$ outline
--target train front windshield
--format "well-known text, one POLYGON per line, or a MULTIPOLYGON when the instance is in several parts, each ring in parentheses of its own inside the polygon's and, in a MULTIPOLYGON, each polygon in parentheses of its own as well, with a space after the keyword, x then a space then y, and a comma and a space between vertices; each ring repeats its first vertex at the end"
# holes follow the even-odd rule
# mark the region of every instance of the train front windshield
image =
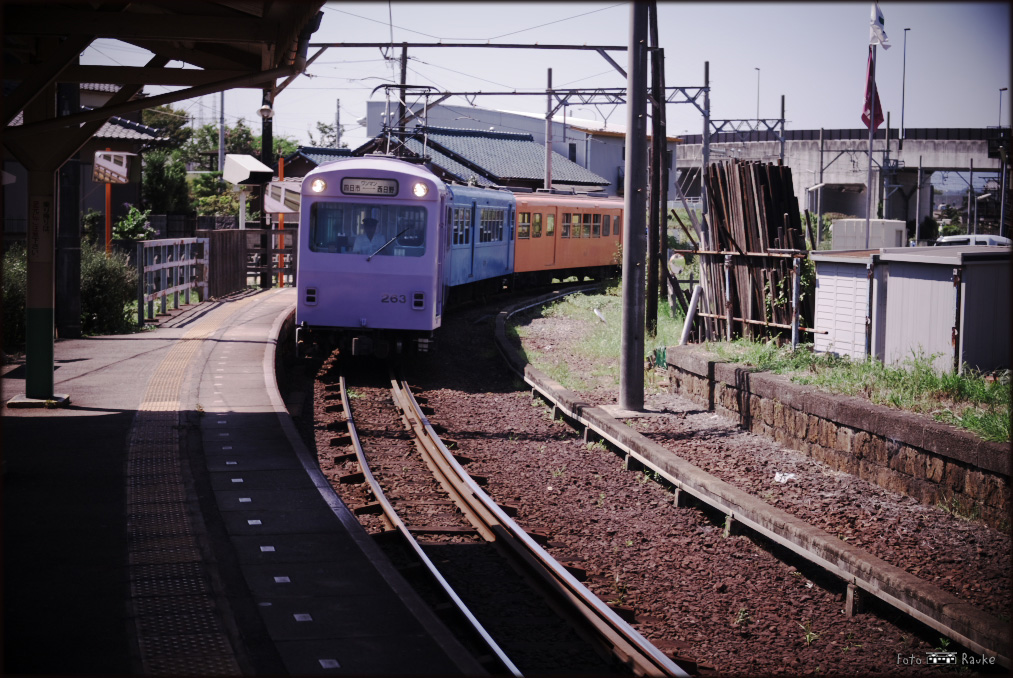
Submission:
POLYGON ((316 252, 373 256, 418 257, 425 255, 426 239, 427 211, 425 207, 414 205, 380 204, 341 202, 317 202, 312 205, 310 217, 310 250, 316 252))

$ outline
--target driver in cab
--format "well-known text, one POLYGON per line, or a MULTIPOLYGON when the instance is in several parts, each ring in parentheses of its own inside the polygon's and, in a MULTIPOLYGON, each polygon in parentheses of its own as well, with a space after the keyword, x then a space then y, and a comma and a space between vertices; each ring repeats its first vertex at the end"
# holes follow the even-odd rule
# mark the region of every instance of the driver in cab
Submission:
POLYGON ((386 239, 378 232, 378 222, 376 218, 367 217, 363 219, 361 228, 354 241, 352 253, 370 255, 374 253, 386 243, 386 239))

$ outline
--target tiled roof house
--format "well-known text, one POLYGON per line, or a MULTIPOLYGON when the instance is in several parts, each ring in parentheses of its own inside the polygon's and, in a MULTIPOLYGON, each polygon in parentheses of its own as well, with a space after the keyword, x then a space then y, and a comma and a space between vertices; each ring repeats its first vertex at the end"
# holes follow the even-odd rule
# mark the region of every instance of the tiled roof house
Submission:
MULTIPOLYGON (((542 187, 544 181, 545 147, 535 142, 531 134, 429 127, 424 138, 422 130, 413 129, 404 146, 415 157, 427 157, 434 170, 449 180, 483 186, 496 186, 537 189, 542 187)), ((553 188, 571 188, 577 192, 595 191, 609 185, 609 181, 554 152, 552 163, 553 188)), ((354 151, 355 155, 387 150, 387 138, 381 135, 354 151)))

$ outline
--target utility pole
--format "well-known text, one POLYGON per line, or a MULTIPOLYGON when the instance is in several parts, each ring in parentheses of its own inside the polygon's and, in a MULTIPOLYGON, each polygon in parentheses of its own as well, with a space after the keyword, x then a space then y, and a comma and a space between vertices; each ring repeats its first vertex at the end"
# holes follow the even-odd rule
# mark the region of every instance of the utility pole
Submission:
POLYGON ((915 231, 915 246, 917 246, 918 241, 920 238, 920 225, 921 219, 920 215, 921 211, 921 195, 923 179, 923 172, 922 157, 920 154, 919 161, 917 179, 916 202, 915 218, 916 222, 915 231))
POLYGON ((817 222, 816 237, 817 243, 813 246, 818 248, 818 244, 822 241, 822 235, 823 205, 822 201, 824 178, 824 138, 825 140, 824 128, 820 128, 820 164, 817 200, 817 222))
MULTIPOLYGON (((974 168, 973 157, 970 161, 970 168, 968 184, 969 184, 968 193, 967 225, 967 233, 972 233, 972 204, 974 201, 973 178, 974 168)), ((976 229, 976 223, 973 227, 976 229)), ((976 230, 973 232, 976 234, 976 230)))
POLYGON ((665 149, 664 134, 662 130, 662 122, 665 103, 665 95, 661 81, 662 61, 663 55, 660 51, 658 41, 657 8, 655 0, 650 0, 648 4, 650 45, 653 49, 651 53, 651 85, 654 104, 652 111, 652 139, 649 176, 650 190, 650 198, 646 263, 646 335, 653 337, 657 336, 658 306, 660 279, 659 269, 662 235, 662 225, 664 210, 659 206, 662 202, 661 167, 665 149))
POLYGON ((340 99, 338 99, 336 103, 335 126, 334 148, 340 148, 341 127, 340 122, 340 99))
POLYGON ((646 118, 647 58, 647 2, 636 0, 631 5, 630 13, 627 91, 627 124, 626 141, 627 149, 624 198, 623 251, 622 316, 620 405, 626 410, 641 411, 644 403, 644 276, 646 197, 646 118))
POLYGON ((406 112, 406 91, 407 59, 407 43, 402 43, 402 51, 400 61, 400 82, 401 86, 399 94, 398 115, 398 137, 400 145, 404 143, 404 134, 405 130, 403 122, 406 112))
POLYGON ((545 167, 544 188, 547 190, 552 188, 552 92, 552 70, 550 67, 547 71, 547 88, 546 92, 547 96, 546 122, 545 141, 545 167))

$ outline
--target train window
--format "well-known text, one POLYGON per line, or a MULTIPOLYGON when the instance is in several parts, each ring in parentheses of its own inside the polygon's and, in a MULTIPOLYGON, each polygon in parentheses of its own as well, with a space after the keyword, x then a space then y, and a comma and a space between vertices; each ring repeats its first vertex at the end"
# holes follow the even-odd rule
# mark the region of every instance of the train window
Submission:
POLYGON ((454 209, 453 226, 453 245, 465 245, 470 244, 471 222, 471 209, 467 207, 458 207, 454 209))
POLYGON ((542 214, 536 213, 532 215, 531 230, 531 234, 533 238, 540 238, 542 234, 542 214))
POLYGON ((561 220, 561 238, 570 238, 570 214, 563 212, 561 220))
POLYGON ((529 239, 531 232, 531 213, 523 212, 518 214, 518 226, 517 235, 518 239, 529 239))
POLYGON ((621 236, 621 224, 622 218, 620 215, 616 215, 614 219, 613 226, 613 231, 616 236, 621 236))
POLYGON ((317 202, 312 205, 310 223, 310 250, 316 252, 364 254, 378 256, 418 257, 425 253, 425 242, 428 214, 425 207, 382 204, 335 202, 317 202))
POLYGON ((592 214, 583 214, 583 236, 581 237, 590 238, 592 235, 592 214))
POLYGON ((600 237, 601 225, 601 214, 593 214, 591 236, 596 238, 600 237))
POLYGON ((610 223, 611 219, 610 215, 602 215, 602 229, 601 233, 602 237, 608 237, 610 234, 610 223))
POLYGON ((555 214, 548 214, 545 219, 546 221, 546 227, 545 229, 546 237, 554 237, 555 214))
POLYGON ((504 209, 488 208, 481 209, 480 228, 480 237, 479 242, 485 243, 486 242, 503 241, 504 223, 506 212, 504 209))
MULTIPOLYGON (((571 237, 576 238, 582 237, 581 224, 581 214, 573 214, 571 217, 571 237)), ((589 219, 589 215, 584 215, 588 216, 589 219)))

